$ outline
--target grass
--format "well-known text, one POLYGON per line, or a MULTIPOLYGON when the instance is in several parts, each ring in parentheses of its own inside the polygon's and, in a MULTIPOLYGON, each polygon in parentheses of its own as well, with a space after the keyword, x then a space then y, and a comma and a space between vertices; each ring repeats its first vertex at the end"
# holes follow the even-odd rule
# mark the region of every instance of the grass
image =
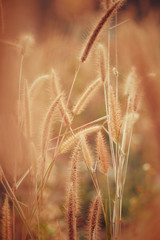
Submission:
MULTIPOLYGON (((125 67, 125 62, 123 52, 125 45, 121 39, 121 35, 126 34, 125 42, 128 39, 125 30, 126 21, 118 22, 118 12, 124 1, 120 0, 110 5, 93 29, 85 44, 80 58, 74 70, 74 74, 61 73, 66 81, 61 81, 60 75, 54 66, 31 82, 25 79, 26 63, 32 48, 33 40, 29 35, 22 37, 18 43, 2 39, 1 43, 8 48, 12 46, 19 58, 18 73, 14 114, 16 128, 9 132, 11 136, 4 135, 3 145, 5 154, 1 156, 7 161, 1 163, 1 187, 5 197, 1 204, 1 240, 30 239, 46 240, 51 239, 67 240, 86 239, 92 240, 103 239, 110 239, 114 240, 123 238, 127 239, 128 234, 125 230, 125 223, 122 219, 131 220, 129 208, 134 209, 134 205, 130 207, 129 197, 131 197, 133 205, 135 199, 143 202, 138 195, 137 184, 136 173, 141 168, 140 164, 130 164, 130 154, 132 143, 132 137, 135 141, 134 126, 139 129, 143 124, 139 127, 140 107, 143 95, 152 120, 155 124, 155 128, 152 132, 158 142, 159 118, 158 111, 154 115, 153 104, 158 110, 159 100, 151 82, 153 75, 148 73, 149 66, 151 67, 150 61, 145 59, 145 49, 138 36, 140 29, 136 31, 133 23, 132 30, 136 33, 135 37, 136 45, 139 49, 138 53, 129 47, 130 67, 123 74, 127 76, 124 84, 122 84, 122 71, 125 67), (15 149, 13 147, 10 155, 9 143, 14 144, 15 138, 19 139, 19 147, 15 149), (79 88, 77 81, 86 81, 84 89, 79 88), (88 74, 92 69, 94 73, 94 79, 88 81, 88 74), (134 168, 134 177, 127 179, 128 165, 130 174, 134 168), (110 17, 115 18, 115 30, 110 23, 110 17), (13 157, 14 161, 14 168, 9 160, 13 157), (130 183, 133 178, 136 183, 135 185, 130 183), (118 35, 119 26, 123 29, 118 35), (82 120, 86 114, 87 122, 82 120), (96 67, 96 71, 92 68, 94 63, 96 67), (107 25, 107 33, 103 32, 107 25), (93 121, 93 117, 95 113, 97 117, 93 121), (74 80, 68 82, 69 77, 74 80), (125 190, 127 184, 127 197, 125 190), (103 112, 102 117, 98 112, 103 112), (122 44, 121 49, 118 42, 122 44)), ((137 178, 144 182, 144 173, 140 172, 140 177, 137 173, 137 178)), ((127 44, 132 43, 130 37, 127 44)), ((4 32, 4 18, 2 24, 4 32)), ((142 31, 140 36, 146 35, 142 31)), ((1 2, 1 11, 4 9, 1 2)))

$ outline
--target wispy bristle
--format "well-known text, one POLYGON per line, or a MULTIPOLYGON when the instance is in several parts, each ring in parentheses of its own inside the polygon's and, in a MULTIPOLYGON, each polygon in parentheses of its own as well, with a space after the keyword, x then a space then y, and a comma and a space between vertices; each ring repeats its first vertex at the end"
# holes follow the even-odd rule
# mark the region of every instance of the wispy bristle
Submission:
POLYGON ((73 185, 71 184, 68 195, 67 204, 67 209, 66 214, 67 224, 68 236, 68 240, 76 240, 77 231, 76 230, 76 223, 75 206, 75 200, 73 188, 73 185))
POLYGON ((81 134, 86 135, 88 135, 97 131, 101 129, 101 126, 97 125, 94 125, 94 126, 86 128, 77 132, 76 134, 75 132, 75 135, 70 137, 65 141, 64 142, 61 146, 60 151, 62 153, 64 153, 70 150, 73 146, 80 138, 81 134))
POLYGON ((94 200, 93 200, 91 205, 90 208, 89 218, 88 235, 88 239, 91 240, 96 240, 98 236, 99 223, 100 213, 100 196, 98 196, 100 195, 96 196, 94 200))
POLYGON ((106 59, 105 54, 106 56, 105 51, 105 49, 103 45, 101 44, 98 45, 99 57, 99 62, 101 77, 102 82, 104 83, 106 79, 106 59))
POLYGON ((125 96, 126 95, 130 95, 133 99, 135 95, 135 89, 137 78, 136 70, 135 67, 132 67, 132 68, 126 79, 124 91, 125 96))
POLYGON ((74 206, 75 210, 75 214, 77 214, 78 208, 78 192, 77 194, 78 190, 78 168, 79 154, 80 148, 79 150, 79 145, 78 143, 74 150, 72 156, 71 161, 72 161, 71 163, 71 167, 70 182, 71 183, 73 187, 74 197, 75 200, 73 201, 75 202, 74 206))
POLYGON ((2 209, 2 213, 1 228, 2 240, 11 240, 12 238, 11 220, 11 213, 9 203, 8 195, 6 195, 5 198, 4 203, 2 209))
POLYGON ((127 117, 127 132, 131 130, 133 126, 138 120, 139 118, 139 114, 134 112, 132 113, 127 114, 126 119, 127 117))
POLYGON ((91 151, 89 147, 89 145, 85 136, 83 135, 80 136, 81 141, 82 151, 84 158, 87 168, 92 169, 93 165, 93 157, 91 151))
POLYGON ((132 67, 131 71, 128 75, 126 79, 125 87, 125 91, 124 93, 129 96, 130 100, 129 112, 136 111, 137 111, 140 104, 142 95, 142 91, 140 91, 140 81, 137 74, 136 69, 135 67, 132 67))
POLYGON ((139 83, 137 90, 134 101, 133 105, 133 109, 136 113, 137 112, 140 110, 142 101, 143 94, 141 90, 140 92, 140 87, 139 89, 140 85, 139 83))
POLYGON ((116 102, 116 100, 114 92, 112 87, 110 84, 109 95, 109 96, 110 114, 109 112, 110 116, 110 122, 111 134, 114 140, 117 141, 120 133, 121 121, 121 110, 118 102, 116 102))
POLYGON ((106 174, 110 165, 110 158, 109 154, 108 149, 105 143, 104 137, 101 131, 100 130, 97 134, 96 142, 97 154, 99 164, 99 168, 102 173, 106 174))
POLYGON ((84 92, 73 109, 73 113, 76 115, 80 114, 85 108, 89 102, 94 96, 94 95, 98 89, 100 87, 101 83, 100 79, 98 79, 89 85, 89 86, 84 92))

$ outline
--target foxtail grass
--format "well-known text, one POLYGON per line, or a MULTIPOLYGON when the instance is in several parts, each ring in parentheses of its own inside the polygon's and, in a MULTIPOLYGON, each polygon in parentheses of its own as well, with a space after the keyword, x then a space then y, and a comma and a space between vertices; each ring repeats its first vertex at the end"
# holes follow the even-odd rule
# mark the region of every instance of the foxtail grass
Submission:
POLYGON ((81 61, 82 63, 86 61, 88 55, 99 33, 104 25, 110 18, 111 17, 113 16, 120 6, 122 2, 122 1, 119 0, 112 4, 112 5, 107 11, 103 17, 101 19, 95 28, 89 39, 85 48, 83 52, 81 57, 81 61))
POLYGON ((12 238, 12 233, 11 218, 11 211, 9 203, 8 195, 6 193, 4 203, 3 202, 2 212, 1 227, 2 240, 11 240, 12 238))

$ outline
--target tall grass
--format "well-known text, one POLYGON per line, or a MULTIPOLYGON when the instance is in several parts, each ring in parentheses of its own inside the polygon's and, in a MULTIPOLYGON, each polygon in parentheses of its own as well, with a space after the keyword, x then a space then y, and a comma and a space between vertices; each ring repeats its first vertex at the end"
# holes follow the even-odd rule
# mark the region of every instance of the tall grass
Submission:
MULTIPOLYGON (((51 69, 45 74, 35 79, 32 83, 24 79, 24 63, 33 38, 25 36, 18 45, 21 51, 19 52, 20 58, 17 98, 17 104, 15 113, 19 139, 23 142, 21 151, 27 154, 21 158, 30 163, 19 175, 16 170, 20 167, 17 163, 13 184, 3 168, 3 163, 0 169, 0 179, 5 197, 2 204, 1 215, 1 235, 3 240, 20 239, 62 239, 75 240, 81 239, 81 234, 86 235, 86 239, 93 240, 99 240, 103 234, 105 239, 114 240, 121 238, 123 211, 123 198, 126 180, 129 157, 134 125, 139 117, 139 107, 141 100, 141 93, 139 89, 141 82, 144 86, 145 94, 152 94, 158 107, 157 101, 153 91, 149 92, 150 85, 149 78, 146 72, 146 84, 140 67, 132 67, 126 78, 125 86, 123 92, 119 87, 121 64, 118 60, 118 35, 116 30, 114 37, 111 35, 110 18, 115 16, 115 23, 118 24, 118 12, 124 1, 119 0, 115 1, 106 1, 107 10, 95 27, 84 46, 73 80, 67 94, 63 91, 64 86, 55 70, 51 69), (97 67, 98 76, 82 91, 77 101, 71 96, 75 89, 76 81, 80 75, 83 67, 89 63, 88 55, 92 53, 93 47, 97 48, 94 54, 98 62, 97 67), (45 213, 47 206, 48 189, 55 183, 57 189, 61 188, 61 180, 67 192, 63 194, 64 206, 59 206, 58 201, 51 210, 49 210, 46 218, 45 213), (98 97, 101 93, 101 104, 104 114, 94 120, 90 119, 87 123, 81 124, 79 119, 90 109, 91 105, 95 104, 94 111, 99 112, 98 97), (80 192, 88 184, 82 181, 87 172, 93 191, 86 196, 90 206, 83 219, 82 209, 83 203, 80 192), (37 94, 44 94, 47 107, 40 110, 41 119, 33 118, 38 107, 37 94), (102 42, 97 45, 97 38, 107 22, 107 34, 102 42), (53 211, 52 221, 57 223, 53 228, 47 229, 45 221, 53 211), (61 168, 66 170, 56 175, 57 161, 62 162, 61 168), (80 225, 81 215, 85 225, 82 232, 80 225), (115 66, 111 75, 113 57, 115 60, 115 66), (58 216, 60 211, 65 212, 62 219, 58 216), (101 221, 105 224, 106 230, 101 229, 101 221), (69 177, 67 182, 64 176, 66 171, 69 177), (114 42, 114 55, 111 47, 112 41, 114 42), (69 158, 71 162, 70 168, 67 168, 69 158), (49 88, 49 92, 45 90, 44 85, 49 88), (26 188, 26 195, 22 191, 26 188), (57 220, 53 219, 57 213, 57 220), (19 233, 15 233, 17 228, 19 233)), ((148 100, 151 113, 154 119, 152 107, 148 100)), ((155 122, 158 130, 159 122, 156 118, 155 122)), ((4 31, 4 22, 2 22, 2 30, 4 31)), ((148 67, 144 63, 144 71, 148 67)))

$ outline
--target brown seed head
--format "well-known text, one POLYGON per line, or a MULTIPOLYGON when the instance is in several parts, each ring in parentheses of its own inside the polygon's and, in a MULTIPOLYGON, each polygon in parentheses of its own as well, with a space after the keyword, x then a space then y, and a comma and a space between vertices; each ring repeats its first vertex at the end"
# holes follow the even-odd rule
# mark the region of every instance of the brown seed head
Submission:
POLYGON ((122 2, 123 1, 119 0, 112 4, 112 5, 107 11, 104 16, 103 16, 99 22, 91 35, 85 48, 81 57, 81 61, 82 63, 86 60, 89 53, 93 44, 97 37, 100 31, 104 25, 110 18, 111 17, 112 17, 119 8, 122 2))
POLYGON ((105 143, 104 137, 101 131, 100 130, 97 134, 96 143, 97 151, 97 155, 99 164, 99 168, 102 173, 106 174, 110 165, 110 158, 109 154, 108 149, 105 143))
POLYGON ((91 151, 89 147, 89 145, 85 136, 83 135, 82 134, 80 138, 81 140, 82 151, 86 165, 89 169, 92 169, 93 165, 93 159, 91 151))
POLYGON ((73 185, 71 184, 68 195, 67 208, 66 216, 67 224, 68 236, 68 240, 76 240, 76 234, 77 236, 76 229, 76 223, 75 206, 75 199, 73 189, 73 185))
POLYGON ((89 240, 92 240, 97 239, 98 233, 99 224, 100 212, 100 195, 99 195, 97 196, 96 196, 94 200, 93 199, 92 203, 90 207, 89 220, 88 232, 89 240))

